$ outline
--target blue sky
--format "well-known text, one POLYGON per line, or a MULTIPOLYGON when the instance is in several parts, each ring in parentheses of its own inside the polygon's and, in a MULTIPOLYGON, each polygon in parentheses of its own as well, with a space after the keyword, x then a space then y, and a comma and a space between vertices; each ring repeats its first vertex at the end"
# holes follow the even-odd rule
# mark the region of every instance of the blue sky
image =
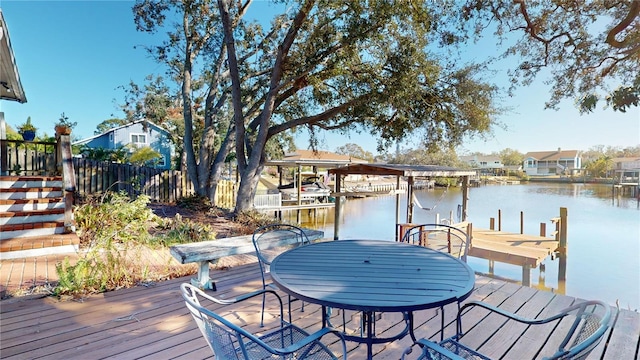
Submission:
MULTIPOLYGON (((22 83, 28 100, 26 104, 0 100, 0 111, 4 112, 6 121, 15 127, 30 116, 40 133, 53 133, 54 124, 63 111, 72 121, 79 122, 74 134, 82 138, 92 136, 97 125, 105 119, 124 116, 116 105, 123 102, 124 92, 117 87, 127 86, 130 80, 142 85, 145 76, 152 73, 163 74, 163 68, 148 57, 140 45, 151 45, 161 42, 161 37, 137 32, 133 22, 132 1, 34 1, 0 0, 0 4, 7 24, 22 83)), ((548 98, 550 88, 541 79, 531 86, 519 89, 514 97, 505 99, 505 105, 512 107, 514 111, 498 119, 507 129, 496 128, 490 140, 474 139, 468 140, 458 153, 478 151, 486 153, 511 148, 521 152, 551 150, 559 147, 569 150, 586 150, 595 145, 628 147, 640 145, 640 109, 636 108, 625 114, 599 109, 594 113, 581 116, 570 100, 563 102, 559 111, 544 110, 544 103, 548 98)), ((327 133, 321 136, 321 149, 333 151, 337 147, 350 142, 359 144, 366 150, 375 153, 376 142, 369 134, 352 134, 348 136, 327 133)), ((256 2, 257 14, 270 13, 262 2, 256 2)), ((297 138, 297 147, 306 148, 306 137, 297 138)), ((477 48, 469 51, 469 56, 473 57, 477 48)), ((401 147, 415 147, 410 142, 401 147)))

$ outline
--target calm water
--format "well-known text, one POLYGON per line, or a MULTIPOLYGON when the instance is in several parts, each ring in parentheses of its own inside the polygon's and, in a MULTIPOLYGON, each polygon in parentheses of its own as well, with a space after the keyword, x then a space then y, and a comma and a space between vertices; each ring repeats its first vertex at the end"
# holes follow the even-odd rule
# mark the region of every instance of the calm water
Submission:
MULTIPOLYGON (((547 223, 547 235, 556 228, 549 219, 559 216, 560 207, 568 208, 568 251, 566 288, 558 284, 558 260, 544 260, 545 270, 535 269, 531 270, 531 284, 536 287, 586 299, 601 299, 613 304, 618 300, 622 308, 640 309, 640 214, 636 200, 628 197, 612 199, 610 186, 591 184, 546 184, 532 183, 524 185, 489 185, 470 189, 469 210, 469 220, 478 228, 489 228, 489 218, 498 218, 498 210, 502 210, 502 231, 520 232, 520 211, 524 212, 524 233, 535 235, 539 234, 539 223, 547 223)), ((340 225, 340 239, 361 238, 393 240, 395 236, 395 195, 361 199, 351 199, 346 202, 340 225)), ((438 213, 441 218, 448 218, 452 213, 455 221, 458 206, 461 202, 461 189, 436 189, 417 192, 419 201, 423 207, 434 209, 429 211, 414 207, 414 223, 434 222, 438 213)), ((320 214, 314 219, 302 218, 306 225, 324 230, 327 238, 334 238, 333 210, 320 214)), ((495 263, 494 274, 519 281, 522 275, 521 267, 505 264, 495 263)), ((489 263, 486 259, 470 258, 468 262, 478 272, 489 273, 489 263)), ((405 195, 401 195, 400 222, 406 222, 406 206, 405 195)))

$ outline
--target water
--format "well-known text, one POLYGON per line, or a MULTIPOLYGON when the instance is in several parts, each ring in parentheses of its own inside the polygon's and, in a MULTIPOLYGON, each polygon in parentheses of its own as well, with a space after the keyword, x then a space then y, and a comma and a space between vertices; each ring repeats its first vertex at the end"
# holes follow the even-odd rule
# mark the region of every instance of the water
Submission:
MULTIPOLYGON (((558 283, 558 259, 545 258, 543 271, 539 268, 531 270, 531 286, 584 299, 600 299, 614 305, 617 300, 622 308, 640 309, 640 212, 635 199, 627 197, 612 198, 611 185, 585 184, 556 184, 531 183, 520 185, 489 185, 470 189, 468 218, 477 228, 489 228, 489 218, 495 218, 497 229, 498 209, 502 214, 502 231, 520 232, 520 212, 524 212, 524 234, 539 235, 540 222, 546 223, 547 236, 556 228, 549 220, 559 216, 560 207, 568 208, 568 253, 565 284, 558 283)), ((345 204, 340 226, 340 239, 368 238, 372 239, 391 240, 395 239, 395 196, 383 196, 361 199, 349 199, 345 204)), ((417 196, 422 207, 434 209, 429 211, 414 207, 414 223, 434 223, 438 213, 443 218, 456 217, 458 205, 462 202, 460 188, 446 190, 442 189, 419 191, 417 196)), ((333 210, 324 213, 320 212, 314 219, 303 218, 304 225, 324 230, 327 238, 334 238, 333 210)), ((495 275, 519 281, 522 277, 522 269, 518 266, 496 263, 492 271, 495 275)), ((489 273, 489 261, 484 259, 470 258, 468 263, 476 272, 489 273)), ((406 195, 401 195, 399 222, 406 222, 406 195)))

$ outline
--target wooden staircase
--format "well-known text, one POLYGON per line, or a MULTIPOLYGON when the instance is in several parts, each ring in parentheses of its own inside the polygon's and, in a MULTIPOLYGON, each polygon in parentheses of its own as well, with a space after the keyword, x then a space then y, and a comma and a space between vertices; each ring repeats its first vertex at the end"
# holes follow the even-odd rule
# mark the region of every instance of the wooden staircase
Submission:
POLYGON ((0 176, 0 260, 39 256, 43 255, 71 253, 78 250, 79 242, 73 223, 73 217, 70 213, 71 221, 67 220, 65 225, 65 203, 63 193, 63 177, 39 176, 0 176))

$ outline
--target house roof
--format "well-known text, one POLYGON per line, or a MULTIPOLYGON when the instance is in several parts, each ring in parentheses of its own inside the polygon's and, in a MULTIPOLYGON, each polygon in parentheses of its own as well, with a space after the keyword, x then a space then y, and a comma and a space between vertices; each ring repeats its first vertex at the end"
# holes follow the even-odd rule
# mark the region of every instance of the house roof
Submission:
MULTIPOLYGON (((140 122, 145 122, 145 120, 137 120, 127 124, 110 129, 100 134, 76 141, 71 145, 81 145, 86 143, 92 140, 100 137, 123 128, 129 127, 135 124, 142 123, 140 122)), ((149 121, 146 121, 149 125, 156 128, 160 131, 168 133, 169 132, 165 129, 149 121)))
POLYGON ((346 166, 332 169, 328 173, 346 175, 352 174, 373 175, 390 175, 412 177, 447 177, 472 176, 477 173, 473 170, 465 170, 446 166, 432 165, 416 165, 394 164, 354 164, 346 166))
POLYGON ((0 99, 15 101, 22 103, 26 103, 27 101, 20 79, 10 40, 9 33, 2 11, 0 8, 0 99))
POLYGON ((308 166, 331 167, 356 163, 367 163, 366 160, 351 157, 348 155, 344 155, 331 152, 318 150, 319 151, 307 150, 297 150, 294 152, 286 154, 282 159, 267 161, 265 165, 272 166, 295 166, 299 165, 308 166))
POLYGON ((617 158, 613 158, 612 160, 614 163, 631 162, 640 161, 640 157, 615 157, 617 158))
POLYGON ((482 162, 480 161, 490 162, 501 161, 501 159, 499 156, 485 155, 471 155, 467 156, 459 156, 460 160, 468 162, 471 161, 482 162))
POLYGON ((551 151, 529 152, 525 154, 524 158, 527 159, 532 158, 539 161, 554 161, 562 159, 572 159, 577 157, 579 152, 578 150, 565 150, 557 149, 559 150, 551 151))

